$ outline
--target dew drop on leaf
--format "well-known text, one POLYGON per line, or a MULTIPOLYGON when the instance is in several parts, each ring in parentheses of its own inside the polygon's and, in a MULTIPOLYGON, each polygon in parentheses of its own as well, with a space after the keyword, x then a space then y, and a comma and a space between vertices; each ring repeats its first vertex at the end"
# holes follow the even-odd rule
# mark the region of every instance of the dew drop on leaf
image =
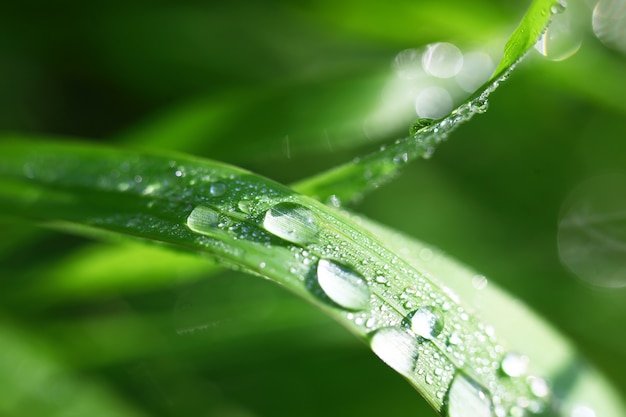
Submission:
POLYGON ((555 14, 550 24, 540 39, 535 45, 535 49, 549 60, 556 61, 562 61, 574 55, 580 48, 582 41, 582 36, 581 32, 576 26, 571 13, 555 14))
POLYGON ((599 40, 607 46, 620 51, 626 54, 626 2, 623 0, 600 0, 596 5, 593 11, 592 24, 594 33, 599 40))
POLYGON ((595 286, 610 288, 626 287, 626 174, 612 174, 597 177, 584 182, 573 191, 562 206, 558 229, 558 249, 561 262, 582 280, 595 286))
POLYGON ((430 340, 438 336, 443 329, 444 325, 443 316, 436 307, 426 306, 417 309, 409 314, 405 322, 415 334, 425 339, 430 340))
POLYGON ((407 329, 400 327, 384 327, 374 332, 370 342, 373 352, 384 362, 393 369, 401 374, 406 376, 410 374, 413 370, 418 357, 418 344, 413 335, 407 329))
POLYGON ((348 267, 326 259, 322 259, 318 262, 317 271, 317 279, 320 287, 324 292, 333 302, 342 307, 349 310, 363 310, 369 306, 370 292, 369 286, 362 276, 348 267))
POLYGON ((448 417, 490 417, 494 416, 492 409, 492 402, 488 393, 484 390, 474 381, 468 377, 462 374, 457 374, 454 379, 448 392, 447 399, 447 411, 445 415, 448 417))
POLYGON ((435 121, 435 119, 429 118, 420 118, 411 124, 410 129, 409 131, 410 135, 414 135, 420 131, 432 125, 435 121))
POLYGON ((214 234, 218 227, 219 212, 207 206, 196 206, 187 218, 187 226, 193 231, 202 234, 214 234))
POLYGON ((507 375, 511 377, 517 377, 521 376, 525 374, 527 370, 529 361, 528 357, 513 352, 506 354, 501 363, 501 368, 503 372, 507 375))
POLYGON ((221 182, 216 182, 212 184, 211 185, 209 189, 210 195, 216 197, 221 196, 225 193, 227 188, 225 184, 221 182))
POLYGON ((309 209, 299 204, 290 202, 283 202, 275 205, 266 212, 263 223, 263 227, 269 232, 276 236, 292 243, 301 244, 310 243, 315 240, 319 232, 319 221, 316 215, 309 209))

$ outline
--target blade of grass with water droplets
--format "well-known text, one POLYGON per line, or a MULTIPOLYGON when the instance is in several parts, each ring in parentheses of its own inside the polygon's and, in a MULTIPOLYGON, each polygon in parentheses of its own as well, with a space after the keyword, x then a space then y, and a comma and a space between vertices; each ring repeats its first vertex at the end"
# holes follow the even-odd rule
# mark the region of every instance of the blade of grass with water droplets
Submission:
POLYGON ((381 147, 380 151, 302 181, 293 187, 303 193, 334 204, 356 200, 365 193, 376 188, 389 181, 407 163, 420 157, 429 158, 441 142, 461 124, 471 119, 474 115, 484 113, 487 109, 488 97, 510 73, 527 52, 536 42, 549 23, 552 14, 559 11, 557 0, 534 0, 520 24, 507 41, 503 57, 490 80, 486 83, 466 101, 445 117, 419 127, 415 133, 388 146, 381 147))
MULTIPOLYGON (((502 373, 500 364, 517 345, 501 337, 498 330, 482 320, 458 295, 433 279, 429 270, 378 238, 380 230, 367 231, 369 225, 357 218, 352 219, 290 189, 245 171, 215 162, 178 155, 157 155, 89 146, 21 141, 0 144, 0 200, 3 211, 81 233, 119 239, 147 239, 173 245, 183 250, 209 254, 230 267, 239 268, 279 283, 318 306, 367 343, 382 360, 405 377, 438 412, 454 417, 461 416, 463 408, 455 405, 456 401, 471 401, 474 417, 520 409, 550 411, 557 404, 542 374, 533 383, 521 376, 524 364, 511 355, 502 373)), ((463 268, 448 259, 446 268, 463 268)))

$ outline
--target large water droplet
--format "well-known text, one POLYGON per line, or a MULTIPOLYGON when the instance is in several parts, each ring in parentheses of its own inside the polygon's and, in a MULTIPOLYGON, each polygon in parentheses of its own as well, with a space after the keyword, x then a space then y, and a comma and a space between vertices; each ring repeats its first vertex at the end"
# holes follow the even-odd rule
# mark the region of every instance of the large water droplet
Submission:
POLYGON ((538 377, 531 376, 527 378, 528 384, 531 391, 536 397, 543 398, 550 394, 550 389, 546 380, 542 378, 538 377))
POLYGON ((448 392, 447 403, 447 417, 490 417, 494 415, 492 408, 492 402, 488 393, 484 390, 475 382, 468 377, 462 374, 457 374, 454 379, 448 392))
POLYGON ((593 11, 592 22, 593 30, 597 38, 607 46, 620 51, 626 53, 626 1, 622 0, 600 0, 595 7, 593 11))
POLYGON ((203 234, 214 234, 218 226, 219 212, 212 208, 204 206, 198 206, 193 209, 187 219, 187 225, 192 231, 203 234))
POLYGON ((452 109, 453 105, 452 97, 447 90, 441 87, 432 86, 422 90, 417 96, 415 100, 415 110, 419 117, 438 119, 443 117, 449 113, 452 109))
POLYGON ((293 243, 302 244, 309 243, 315 240, 319 232, 319 222, 317 216, 309 209, 299 204, 290 202, 282 202, 274 206, 266 212, 263 223, 263 227, 268 231, 276 236, 293 243))
POLYGON ((529 361, 528 357, 511 352, 506 355, 503 359, 501 363, 501 368, 503 372, 507 375, 511 377, 518 377, 524 375, 527 371, 529 361))
POLYGON ((535 44, 535 49, 550 60, 557 61, 565 60, 575 54, 580 48, 582 41, 582 36, 581 31, 576 28, 570 13, 561 13, 554 16, 550 24, 539 41, 535 44))
POLYGON ((356 272, 345 266, 329 260, 322 259, 318 262, 317 271, 317 279, 320 287, 331 300, 340 306, 349 310, 361 310, 367 308, 369 304, 370 294, 369 286, 363 277, 356 272))
POLYGON ((380 329, 374 333, 371 339, 371 347, 375 354, 389 366, 404 376, 408 376, 413 370, 418 357, 418 344, 414 337, 406 329, 399 327, 386 327, 380 329))
POLYGON ((626 287, 626 175, 615 174, 601 176, 587 181, 575 189, 563 205, 558 227, 558 248, 561 262, 582 280, 593 285, 612 288, 626 287))
POLYGON ((461 70, 456 76, 456 80, 460 87, 464 90, 471 93, 475 91, 487 81, 492 73, 495 67, 492 59, 487 53, 478 51, 465 54, 463 60, 463 66, 461 70))
POLYGON ((408 315, 406 323, 416 335, 429 340, 438 336, 444 328, 444 321, 441 313, 437 308, 429 306, 419 308, 408 315))
POLYGON ((461 69, 463 65, 463 56, 460 50, 454 44, 443 42, 428 45, 422 57, 422 63, 426 72, 436 77, 443 78, 449 78, 455 76, 461 69))

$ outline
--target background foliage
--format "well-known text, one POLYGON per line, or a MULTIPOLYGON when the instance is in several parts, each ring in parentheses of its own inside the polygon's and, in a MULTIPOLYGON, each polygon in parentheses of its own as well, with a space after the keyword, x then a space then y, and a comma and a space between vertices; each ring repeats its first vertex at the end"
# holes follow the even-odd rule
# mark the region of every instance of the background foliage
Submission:
MULTIPOLYGON (((373 133, 362 127, 391 73, 390 64, 400 50, 448 40, 462 48, 487 47, 498 51, 528 5, 517 1, 344 1, 275 2, 268 4, 239 1, 216 5, 205 2, 19 2, 0 5, 0 131, 78 137, 125 146, 176 150, 230 162, 287 184, 352 158, 406 133, 408 122, 393 120, 373 133)), ((405 382, 342 329, 307 304, 269 283, 234 272, 210 273, 208 262, 154 248, 103 244, 2 219, 0 309, 4 324, 0 344, 5 369, 14 369, 19 378, 3 373, 0 386, 9 388, 17 380, 45 404, 51 399, 86 398, 82 407, 116 406, 132 415, 283 416, 346 415, 433 415, 429 408, 405 382)), ((576 279, 559 261, 556 242, 560 206, 580 181, 606 173, 624 172, 626 156, 624 113, 626 57, 603 46, 591 33, 588 5, 580 2, 576 28, 584 39, 576 56, 555 63, 533 53, 491 99, 489 112, 458 129, 432 159, 409 166, 400 178, 365 198, 356 208, 366 215, 444 249, 524 300, 565 333, 626 395, 626 336, 622 330, 626 309, 625 290, 597 290, 576 279)), ((5 409, 39 416, 36 401, 16 405, 3 402, 5 409)))

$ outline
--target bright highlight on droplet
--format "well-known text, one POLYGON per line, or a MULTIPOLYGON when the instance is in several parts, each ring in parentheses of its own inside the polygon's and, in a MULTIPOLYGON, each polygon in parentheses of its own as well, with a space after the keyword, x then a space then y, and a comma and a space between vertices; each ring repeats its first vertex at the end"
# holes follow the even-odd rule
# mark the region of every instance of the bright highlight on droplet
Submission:
POLYGON ((463 64, 461 69, 456 76, 456 80, 460 87, 467 92, 473 93, 488 80, 495 68, 493 60, 487 53, 479 51, 467 53, 463 57, 463 64))
POLYGON ((443 117, 449 113, 452 109, 453 105, 452 97, 445 88, 433 86, 435 87, 429 87, 421 91, 417 96, 415 100, 415 109, 418 116, 424 118, 438 119, 443 117))
POLYGON ((597 38, 607 46, 620 51, 626 53, 626 0, 600 0, 594 8, 592 18, 592 24, 593 30, 597 38))
POLYGON ((317 278, 319 285, 326 295, 334 302, 340 306, 350 310, 362 310, 368 307, 370 296, 370 291, 366 281, 361 275, 347 267, 326 259, 321 259, 318 264, 317 269, 317 278))
POLYGON ((407 80, 412 80, 421 77, 424 73, 422 66, 422 53, 416 49, 407 49, 398 53, 394 59, 393 64, 394 69, 399 78, 407 80))
POLYGON ((422 307, 409 314, 408 318, 411 330, 417 335, 428 340, 432 339, 438 336, 443 329, 444 325, 442 314, 434 307, 426 306, 428 307, 422 307))
POLYGON ((570 417, 596 417, 596 415, 595 411, 591 408, 585 405, 580 405, 575 407, 574 407, 570 415, 570 417))
POLYGON ((309 209, 299 204, 290 202, 282 202, 274 206, 266 212, 263 223, 263 227, 269 232, 287 241, 299 244, 309 243, 316 239, 319 232, 319 222, 316 215, 309 209))
POLYGON ((427 46, 422 58, 422 64, 426 72, 431 75, 440 78, 449 78, 454 76, 459 73, 463 65, 463 55, 459 49, 454 44, 443 42, 439 42, 427 46))
POLYGON ((580 48, 582 41, 582 33, 575 25, 570 13, 558 13, 553 15, 552 21, 540 39, 535 45, 535 49, 549 60, 556 61, 562 61, 574 55, 580 48))
POLYGON ((492 402, 488 394, 483 390, 473 381, 464 375, 458 374, 452 383, 448 395, 448 417, 492 417, 492 402))
POLYGON ((620 174, 599 176, 582 184, 574 190, 562 206, 558 229, 558 248, 561 262, 582 280, 595 286, 614 288, 626 287, 626 175, 620 174))
POLYGON ((393 369, 404 376, 408 376, 413 370, 418 357, 418 351, 417 342, 413 336, 405 328, 397 327, 384 327, 375 332, 372 337, 370 344, 373 351, 380 359, 393 369))
POLYGON ((202 234, 214 234, 218 226, 219 213, 215 210, 209 207, 203 206, 198 206, 193 209, 187 219, 187 226, 194 232, 202 234))
POLYGON ((503 359, 501 363, 501 368, 503 372, 507 375, 511 377, 518 377, 523 375, 527 372, 529 361, 528 357, 511 352, 506 355, 503 359))

